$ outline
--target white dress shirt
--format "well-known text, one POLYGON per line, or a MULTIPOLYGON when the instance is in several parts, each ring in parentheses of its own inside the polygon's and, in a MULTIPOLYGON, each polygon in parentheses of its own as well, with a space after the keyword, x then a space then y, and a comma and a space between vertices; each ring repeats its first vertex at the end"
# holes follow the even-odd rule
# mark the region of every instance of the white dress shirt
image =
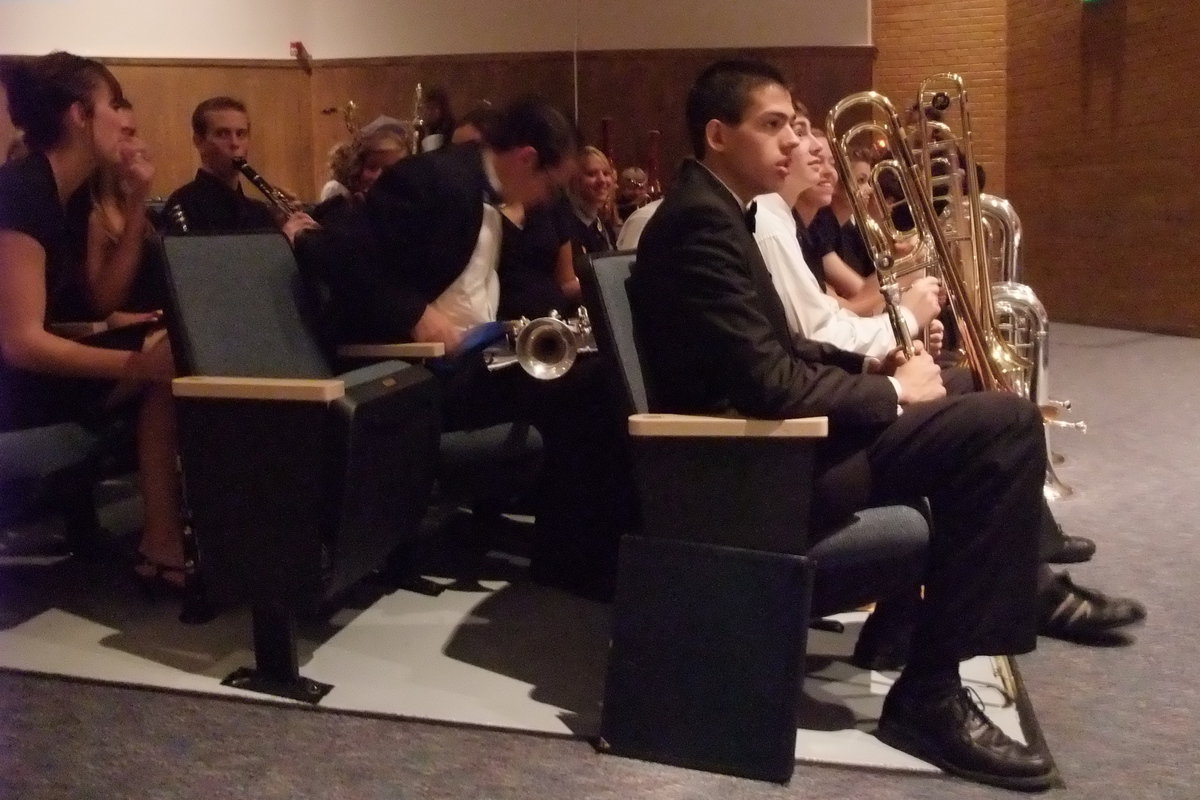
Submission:
MULTIPOLYGON (((465 331, 480 324, 496 320, 499 297, 499 282, 497 270, 503 229, 500 212, 495 206, 481 198, 483 205, 482 225, 472 254, 462 273, 430 305, 450 319, 460 330, 465 331)), ((496 191, 500 186, 489 152, 483 154, 483 168, 489 182, 496 191)))
POLYGON ((619 232, 616 246, 617 250, 629 250, 636 249, 641 235, 646 225, 661 204, 661 198, 650 202, 633 211, 623 224, 619 232))
MULTIPOLYGON (((864 317, 840 306, 836 299, 822 291, 814 274, 805 261, 798 239, 796 222, 785 200, 779 194, 771 193, 756 197, 755 238, 783 305, 790 331, 810 339, 832 344, 844 350, 879 359, 897 346, 887 314, 864 317)), ((900 308, 911 332, 916 330, 915 316, 906 308, 900 308)))

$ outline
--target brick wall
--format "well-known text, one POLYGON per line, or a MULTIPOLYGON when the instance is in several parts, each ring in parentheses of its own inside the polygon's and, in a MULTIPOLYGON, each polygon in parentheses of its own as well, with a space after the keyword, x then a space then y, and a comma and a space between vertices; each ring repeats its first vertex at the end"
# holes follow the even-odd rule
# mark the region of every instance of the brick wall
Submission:
POLYGON ((1007 87, 1006 0, 873 0, 872 30, 877 52, 874 74, 874 88, 888 96, 899 109, 913 103, 919 82, 930 74, 955 71, 965 79, 969 94, 975 156, 987 171, 987 190, 1000 194, 1005 193, 1006 123, 1007 87))
POLYGON ((1008 130, 1010 157, 1007 170, 1009 195, 1022 216, 1025 233, 1026 281, 1034 286, 1054 319, 1115 327, 1200 335, 1200 279, 1195 262, 1200 252, 1200 171, 1192 143, 1200 130, 1200 17, 1193 0, 1106 0, 1085 4, 1072 0, 1009 0, 1008 39, 1010 43, 1008 130))
POLYGON ((1190 144, 1200 132, 1200 20, 1194 0, 1025 0, 874 0, 872 29, 878 53, 873 86, 898 102, 908 102, 922 76, 941 70, 957 71, 965 77, 971 93, 977 159, 988 169, 988 190, 1009 197, 1022 217, 1025 281, 1033 286, 1054 320, 1200 336, 1200 278, 1193 264, 1200 250, 1200 164, 1190 144))

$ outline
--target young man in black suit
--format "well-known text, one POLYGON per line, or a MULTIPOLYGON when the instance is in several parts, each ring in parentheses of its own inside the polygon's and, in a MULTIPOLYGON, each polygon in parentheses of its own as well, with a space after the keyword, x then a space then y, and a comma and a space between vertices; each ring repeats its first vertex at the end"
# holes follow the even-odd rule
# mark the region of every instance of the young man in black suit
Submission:
POLYGON ((777 190, 790 170, 790 155, 800 142, 792 128, 792 100, 780 73, 756 62, 719 62, 701 74, 688 97, 687 120, 695 154, 643 234, 629 289, 656 410, 701 413, 733 412, 760 418, 828 415, 831 435, 820 446, 814 490, 815 529, 858 508, 925 496, 930 500, 934 531, 910 660, 886 699, 878 735, 886 741, 971 780, 1026 790, 1044 790, 1051 784, 1051 766, 1044 756, 1009 738, 990 721, 958 680, 958 661, 976 655, 1028 652, 1036 643, 1037 520, 1046 455, 1038 410, 1014 395, 987 392, 947 398, 938 366, 922 351, 908 361, 893 355, 876 369, 860 356, 790 334, 781 304, 750 230, 753 197, 777 190))
POLYGON ((220 96, 206 99, 197 105, 192 114, 193 143, 202 162, 194 179, 171 193, 165 204, 167 226, 176 232, 201 233, 235 233, 279 229, 292 241, 300 232, 315 227, 315 222, 305 212, 295 212, 282 216, 265 203, 245 195, 236 159, 246 159, 250 142, 250 124, 246 106, 235 98, 220 96))
POLYGON ((502 229, 498 206, 507 201, 531 208, 547 202, 570 175, 578 146, 574 127, 557 109, 530 97, 501 108, 483 143, 464 144, 403 159, 383 172, 359 209, 296 241, 302 267, 320 274, 332 295, 333 338, 345 342, 441 342, 451 357, 435 372, 441 381, 444 430, 469 430, 511 420, 531 420, 545 442, 544 464, 537 493, 536 536, 532 568, 535 579, 599 599, 611 595, 619 536, 632 525, 634 503, 622 441, 624 421, 609 396, 598 360, 581 357, 564 377, 551 381, 535 380, 518 367, 489 372, 479 352, 462 352, 465 335, 478 325, 495 320, 499 297, 497 270, 502 229))

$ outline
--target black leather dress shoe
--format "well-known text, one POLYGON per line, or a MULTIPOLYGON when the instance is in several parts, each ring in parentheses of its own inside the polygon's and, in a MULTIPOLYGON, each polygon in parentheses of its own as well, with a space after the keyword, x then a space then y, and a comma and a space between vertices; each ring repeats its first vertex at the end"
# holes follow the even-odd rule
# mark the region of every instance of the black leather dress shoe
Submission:
POLYGON ((1081 643, 1107 644, 1112 642, 1112 633, 1114 629, 1143 621, 1146 616, 1146 608, 1139 602, 1129 598, 1110 597, 1098 591, 1077 586, 1064 571, 1056 577, 1039 596, 1039 632, 1044 635, 1081 643))
POLYGON ((959 686, 954 691, 928 699, 893 689, 885 700, 877 735, 886 744, 937 766, 947 772, 976 782, 1022 791, 1042 791, 1050 788, 1053 781, 1053 767, 1043 755, 1010 738, 988 718, 969 690, 959 686))
POLYGON ((1093 557, 1096 551, 1096 545, 1094 541, 1085 537, 1063 535, 1058 549, 1046 558, 1047 562, 1056 564, 1079 563, 1088 561, 1093 557))

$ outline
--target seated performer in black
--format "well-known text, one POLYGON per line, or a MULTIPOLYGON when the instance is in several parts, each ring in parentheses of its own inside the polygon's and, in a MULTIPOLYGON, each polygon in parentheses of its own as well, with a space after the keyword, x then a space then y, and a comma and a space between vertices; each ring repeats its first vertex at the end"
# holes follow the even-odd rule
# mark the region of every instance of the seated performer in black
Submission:
MULTIPOLYGON (((797 245, 797 219, 791 212, 797 198, 825 183, 825 198, 830 195, 827 139, 810 129, 806 117, 797 115, 792 124, 802 144, 792 151, 788 175, 777 192, 758 196, 755 239, 781 301, 790 333, 880 360, 897 347, 892 326, 884 313, 866 318, 842 308, 818 288, 801 247, 797 245), (814 171, 812 155, 822 154, 820 167, 814 171)), ((1044 564, 1037 575, 1040 632, 1073 641, 1108 644, 1114 640, 1113 629, 1142 620, 1146 612, 1139 602, 1106 596, 1099 592, 1074 585, 1066 574, 1057 576, 1044 564)), ((919 596, 919 585, 915 583, 907 597, 885 599, 867 621, 854 652, 854 663, 865 668, 896 669, 903 665, 919 596)), ((902 296, 899 309, 913 337, 920 335, 927 324, 935 327, 942 304, 939 281, 929 276, 916 279, 902 296)), ((1084 560, 1095 548, 1090 539, 1065 535, 1043 499, 1040 518, 1040 553, 1044 561, 1084 560)), ((944 369, 943 382, 949 394, 960 394, 976 390, 970 371, 958 366, 944 369)))
POLYGON ((91 201, 85 183, 98 169, 108 167, 126 176, 146 168, 144 150, 129 134, 122 88, 108 68, 95 61, 59 51, 42 57, 0 63, 0 76, 14 123, 23 130, 29 155, 0 167, 0 432, 73 421, 100 431, 124 414, 136 415, 138 439, 137 450, 144 525, 135 574, 151 588, 179 587, 185 578, 174 408, 170 386, 174 365, 165 332, 134 324, 83 340, 67 339, 55 332, 53 323, 95 318, 78 316, 80 298, 84 298, 83 232, 70 229, 70 197, 83 198, 84 220, 91 201))
POLYGON ((444 386, 442 407, 445 430, 472 429, 510 420, 531 420, 545 441, 544 476, 539 486, 532 571, 536 579, 599 598, 611 593, 619 535, 630 526, 633 506, 626 457, 619 446, 624 423, 608 398, 601 364, 595 358, 581 358, 565 376, 555 381, 536 381, 517 366, 490 372, 478 352, 461 352, 465 335, 481 323, 496 320, 501 297, 497 270, 503 226, 498 203, 520 203, 527 211, 546 203, 572 170, 576 144, 573 127, 559 111, 537 100, 523 98, 500 110, 484 144, 464 144, 406 159, 387 169, 369 192, 362 209, 297 240, 297 253, 306 272, 320 275, 331 294, 336 339, 343 341, 410 341, 443 343, 451 357, 436 371, 444 386))
POLYGON ((687 98, 687 122, 695 153, 641 237, 629 291, 657 412, 736 413, 766 418, 826 415, 831 435, 819 446, 814 491, 815 531, 862 507, 928 497, 934 522, 923 598, 910 661, 886 698, 878 735, 887 742, 971 780, 1026 790, 1049 789, 1052 767, 1044 756, 1010 738, 991 722, 959 680, 958 661, 975 655, 1029 652, 1036 644, 1037 521, 1045 463, 1044 435, 1036 406, 1013 395, 987 392, 947 398, 938 367, 923 350, 909 360, 890 358, 873 374, 865 374, 863 357, 792 335, 748 224, 747 209, 755 195, 776 191, 788 173, 789 154, 800 142, 791 127, 792 103, 782 75, 768 65, 741 61, 716 63, 701 74, 687 98))
POLYGON ((231 233, 280 229, 291 239, 299 231, 316 225, 303 211, 282 218, 266 204, 245 195, 234 159, 246 159, 250 142, 250 124, 246 107, 241 101, 230 97, 220 96, 207 99, 198 104, 192 115, 193 142, 202 162, 193 181, 175 190, 168 198, 164 208, 167 227, 182 233, 176 208, 181 211, 188 233, 231 233))
POLYGON ((500 292, 498 315, 500 319, 539 318, 556 311, 564 318, 574 317, 580 302, 580 287, 573 268, 573 255, 567 222, 557 208, 548 204, 526 210, 521 204, 510 203, 501 208, 502 222, 501 248, 498 265, 500 292))

